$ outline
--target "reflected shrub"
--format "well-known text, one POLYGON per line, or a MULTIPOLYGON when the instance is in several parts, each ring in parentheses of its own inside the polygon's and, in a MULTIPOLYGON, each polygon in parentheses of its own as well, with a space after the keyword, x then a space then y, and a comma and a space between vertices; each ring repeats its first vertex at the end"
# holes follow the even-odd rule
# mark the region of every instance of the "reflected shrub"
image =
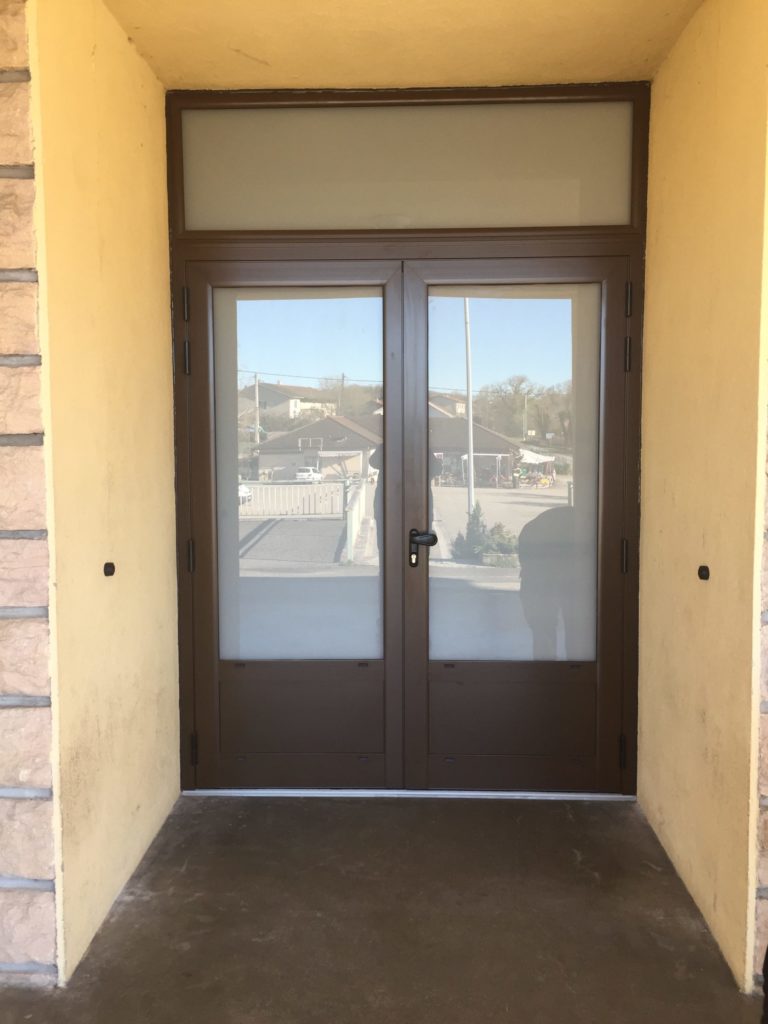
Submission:
POLYGON ((460 531, 451 544, 452 557, 457 561, 466 563, 508 566, 517 566, 518 538, 499 522, 488 528, 479 503, 476 503, 468 519, 466 533, 460 531))

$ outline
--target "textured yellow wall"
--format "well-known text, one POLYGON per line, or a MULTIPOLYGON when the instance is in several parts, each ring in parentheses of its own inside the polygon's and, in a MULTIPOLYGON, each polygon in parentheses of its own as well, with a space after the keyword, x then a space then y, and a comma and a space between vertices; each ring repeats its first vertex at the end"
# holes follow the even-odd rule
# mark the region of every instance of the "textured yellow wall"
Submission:
POLYGON ((757 560, 761 543, 765 417, 760 385, 761 276, 765 191, 766 113, 766 63, 768 59, 768 7, 763 0, 708 0, 692 20, 662 66, 653 86, 643 420, 640 660, 640 802, 706 918, 740 984, 750 987, 754 904, 755 782, 757 690, 755 641, 759 619, 757 560), (703 562, 711 566, 711 581, 699 582, 696 568, 703 562))
MULTIPOLYGON (((179 779, 167 247, 162 88, 99 0, 32 0, 32 32, 42 218, 43 340, 51 400, 46 411, 52 456, 55 648, 54 699, 59 731, 58 802, 61 814, 59 893, 65 976, 71 971, 174 799, 179 779), (118 563, 112 581, 101 575, 106 560, 118 563)), ((763 224, 768 9, 763 0, 706 0, 664 63, 654 86, 644 416, 641 641, 640 797, 644 808, 702 909, 740 982, 749 984, 754 876, 756 558, 764 419, 758 397, 761 251, 763 224), (695 568, 704 561, 713 569, 710 583, 698 582, 695 568)), ((314 29, 304 40, 295 17, 284 31, 279 4, 272 9, 275 47, 289 46, 288 55, 231 47, 224 31, 218 56, 206 24, 183 36, 190 5, 176 0, 150 8, 163 33, 140 41, 166 80, 176 85, 359 85, 472 84, 557 78, 532 46, 537 68, 529 69, 508 50, 509 33, 455 33, 464 63, 445 44, 445 8, 439 8, 443 34, 407 27, 412 50, 382 45, 375 8, 359 8, 372 22, 316 55, 314 29), (361 75, 367 47, 384 61, 374 75, 361 75), (490 37, 505 41, 490 71, 487 44, 490 37)), ((594 78, 607 43, 587 18, 592 57, 586 56, 566 77, 594 78)), ((123 18, 149 10, 149 0, 109 0, 123 18)), ((624 66, 606 70, 605 77, 625 77, 624 66)), ((223 9, 208 4, 215 29, 223 9)), ((244 0, 241 15, 257 27, 244 0)))
POLYGON ((63 978, 70 975, 110 906, 170 808, 178 792, 178 710, 171 373, 163 89, 100 0, 36 0, 30 5, 37 161, 40 187, 42 331, 49 400, 45 418, 51 444, 54 650, 54 709, 58 725, 57 802, 62 822, 59 850, 59 951, 63 978), (106 561, 116 562, 116 576, 106 579, 101 568, 106 561))

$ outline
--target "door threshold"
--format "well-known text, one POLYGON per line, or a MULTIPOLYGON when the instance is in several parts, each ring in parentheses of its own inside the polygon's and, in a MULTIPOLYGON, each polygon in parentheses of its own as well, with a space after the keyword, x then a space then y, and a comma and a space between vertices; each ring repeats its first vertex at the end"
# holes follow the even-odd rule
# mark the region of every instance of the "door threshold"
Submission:
POLYGON ((183 796, 198 797, 300 798, 348 798, 368 799, 377 798, 414 799, 485 800, 565 801, 614 802, 636 802, 636 795, 568 792, 434 790, 363 789, 194 789, 181 791, 183 796))

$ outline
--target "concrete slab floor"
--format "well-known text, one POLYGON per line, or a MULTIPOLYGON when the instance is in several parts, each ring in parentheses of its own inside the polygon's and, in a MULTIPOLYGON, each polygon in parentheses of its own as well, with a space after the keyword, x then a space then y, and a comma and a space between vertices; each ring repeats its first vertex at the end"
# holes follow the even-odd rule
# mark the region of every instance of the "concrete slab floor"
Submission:
POLYGON ((1 1024, 355 1024, 565 1024, 755 1024, 761 1015, 758 1001, 740 995, 702 920, 637 808, 632 804, 405 800, 262 800, 185 797, 179 803, 105 923, 66 991, 0 990, 1 1024))

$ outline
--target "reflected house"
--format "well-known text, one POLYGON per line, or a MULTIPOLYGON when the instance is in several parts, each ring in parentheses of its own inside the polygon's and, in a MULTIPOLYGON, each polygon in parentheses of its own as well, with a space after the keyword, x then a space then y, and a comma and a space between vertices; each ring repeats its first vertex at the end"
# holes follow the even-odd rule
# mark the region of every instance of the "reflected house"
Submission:
POLYGON ((374 414, 353 419, 337 415, 329 415, 263 442, 258 450, 258 473, 261 480, 293 480, 298 468, 309 466, 318 470, 328 480, 368 475, 370 455, 382 442, 383 418, 374 414))
MULTIPOLYGON (((449 401, 442 401, 448 396, 433 396, 430 394, 428 405, 428 414, 430 418, 453 418, 454 416, 466 414, 466 402, 459 402, 452 399, 449 401), (457 408, 461 411, 452 411, 457 408)), ((366 410, 378 416, 382 416, 384 412, 383 403, 381 399, 376 399, 370 403, 366 410)))
MULTIPOLYGON (((259 380, 259 411, 262 416, 284 417, 288 419, 295 419, 307 412, 314 412, 331 415, 336 412, 337 402, 327 391, 318 388, 271 383, 259 380)), ((240 390, 239 405, 239 415, 246 417, 255 415, 254 384, 240 390)))
POLYGON ((455 417, 466 417, 467 410, 466 403, 466 397, 463 396, 431 391, 429 395, 429 414, 430 418, 455 417))
MULTIPOLYGON (((435 480, 442 484, 464 485, 466 481, 466 474, 468 422, 465 416, 438 417, 430 417, 430 445, 443 472, 435 480)), ((502 434, 474 422, 473 429, 474 464, 477 484, 492 485, 511 479, 514 469, 519 462, 521 449, 514 441, 502 434)))
MULTIPOLYGON (((383 441, 383 417, 375 413, 357 417, 329 415, 264 442, 258 448, 258 470, 261 480, 293 480, 298 468, 309 466, 319 470, 327 480, 368 474, 371 454, 383 441)), ((430 444, 442 471, 434 478, 441 484, 464 484, 466 476, 468 422, 465 416, 437 415, 430 418, 430 444)), ((479 483, 495 484, 497 476, 500 481, 510 480, 515 466, 520 462, 520 446, 504 435, 475 423, 473 432, 474 438, 475 469, 479 483)))

